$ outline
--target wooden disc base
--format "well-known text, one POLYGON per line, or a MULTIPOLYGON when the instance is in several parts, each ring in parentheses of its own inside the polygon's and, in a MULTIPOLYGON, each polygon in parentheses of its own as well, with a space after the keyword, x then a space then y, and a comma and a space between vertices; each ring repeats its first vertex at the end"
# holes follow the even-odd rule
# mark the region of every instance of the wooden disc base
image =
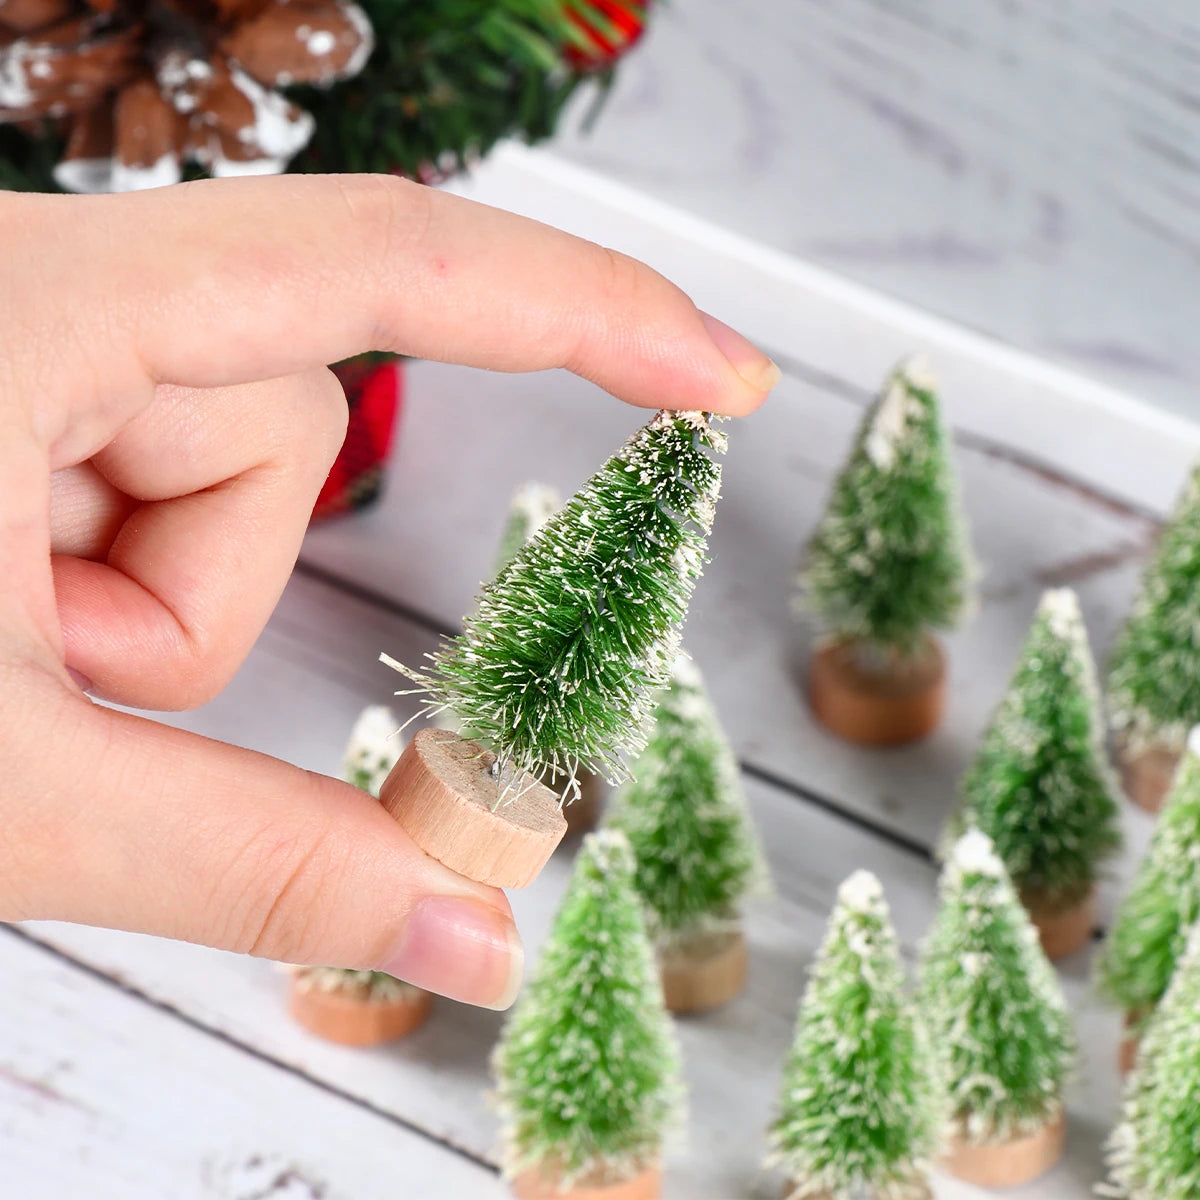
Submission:
POLYGON ((1073 954, 1089 943, 1097 924, 1096 915, 1097 899, 1094 889, 1084 900, 1067 909, 1047 907, 1035 894, 1022 893, 1021 899, 1038 931, 1043 951, 1050 960, 1055 961, 1073 954))
POLYGON ((1140 807, 1153 814, 1157 814, 1161 809, 1172 784, 1181 754, 1164 748, 1155 747, 1134 753, 1119 745, 1117 752, 1117 758, 1123 789, 1132 801, 1140 807))
POLYGON ((1141 1034, 1135 1030, 1144 1017, 1142 1013, 1130 1011, 1125 1014, 1123 1025, 1124 1033, 1118 1047, 1118 1069, 1123 1077, 1128 1075, 1133 1069, 1136 1064, 1141 1038, 1141 1034))
POLYGON ((974 1145, 955 1137, 940 1163, 942 1169, 962 1181, 990 1188, 1010 1188, 1031 1181, 1051 1169, 1061 1157, 1065 1138, 1065 1120, 1061 1117, 1032 1134, 1011 1139, 1007 1141, 974 1145))
POLYGON ((402 997, 383 1001, 373 1000, 349 990, 330 990, 301 986, 293 979, 288 1008, 294 1020, 310 1032, 326 1040, 347 1046, 370 1046, 402 1038, 416 1030, 428 1017, 432 1004, 431 994, 415 988, 407 989, 402 997))
MULTIPOLYGON (((588 771, 581 771, 575 776, 579 787, 579 795, 572 799, 569 790, 566 795, 569 801, 561 806, 569 835, 577 836, 590 831, 596 827, 603 808, 607 785, 603 778, 588 771)), ((545 784, 557 796, 563 796, 566 785, 562 776, 549 773, 542 777, 545 784)))
POLYGON ((659 961, 665 1004, 668 1010, 675 1013, 692 1013, 706 1011, 727 1003, 743 990, 748 972, 748 955, 744 937, 740 929, 707 935, 684 947, 659 954, 659 961))
POLYGON ((827 729, 846 740, 864 745, 893 746, 917 741, 933 732, 941 720, 945 702, 945 659, 939 644, 931 637, 926 639, 926 650, 904 663, 876 671, 864 667, 862 649, 854 643, 837 643, 820 648, 813 657, 809 675, 809 701, 815 715, 827 729))
POLYGON ((447 731, 430 728, 417 731, 380 789, 380 801, 420 848, 449 868, 473 880, 496 887, 524 887, 536 877, 568 829, 556 795, 529 773, 493 772, 496 754, 447 731))
POLYGON ((517 1176, 512 1182, 512 1191, 517 1200, 660 1200, 662 1184, 660 1168, 651 1167, 626 1180, 613 1183, 590 1182, 586 1176, 575 1181, 572 1186, 562 1190, 555 1174, 536 1171, 527 1171, 517 1176))

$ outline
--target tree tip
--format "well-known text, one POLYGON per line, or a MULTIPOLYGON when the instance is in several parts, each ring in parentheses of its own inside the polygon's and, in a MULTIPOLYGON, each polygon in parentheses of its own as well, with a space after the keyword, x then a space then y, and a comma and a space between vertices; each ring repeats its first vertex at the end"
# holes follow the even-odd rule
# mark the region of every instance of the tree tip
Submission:
POLYGON ((996 853, 991 838, 978 829, 971 829, 964 833, 953 846, 949 862, 962 874, 982 875, 1002 878, 1005 873, 1003 864, 996 853))
POLYGON ((838 902, 840 906, 855 912, 867 914, 877 912, 883 902, 884 897, 882 885, 876 875, 864 869, 859 869, 852 873, 841 885, 838 892, 838 902))

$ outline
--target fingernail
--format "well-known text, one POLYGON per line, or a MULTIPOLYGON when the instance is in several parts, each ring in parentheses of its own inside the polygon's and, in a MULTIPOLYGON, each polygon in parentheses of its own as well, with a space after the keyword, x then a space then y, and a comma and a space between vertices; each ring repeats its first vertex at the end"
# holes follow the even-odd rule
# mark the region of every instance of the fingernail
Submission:
POLYGON ((435 896, 420 901, 408 920, 402 941, 394 955, 380 967, 383 971, 429 991, 478 1006, 502 1010, 511 1006, 520 989, 524 973, 524 947, 510 918, 499 911, 478 901, 457 897, 435 896))
POLYGON ((740 377, 753 389, 768 393, 781 379, 781 369, 766 355, 738 332, 709 314, 701 312, 701 317, 710 338, 731 364, 740 377))
POLYGON ((92 691, 93 687, 92 681, 84 675, 73 668, 69 667, 66 668, 70 677, 83 692, 88 693, 92 691))

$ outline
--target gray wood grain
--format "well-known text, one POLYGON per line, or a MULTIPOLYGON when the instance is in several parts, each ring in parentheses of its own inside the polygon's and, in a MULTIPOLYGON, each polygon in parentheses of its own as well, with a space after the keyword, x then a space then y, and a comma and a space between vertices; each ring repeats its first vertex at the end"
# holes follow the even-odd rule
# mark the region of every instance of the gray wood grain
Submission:
POLYGON ((551 150, 697 214, 1194 416, 1200 357, 1193 331, 1200 302, 1200 30, 1193 7, 1178 0, 1107 0, 1049 5, 1014 1, 964 5, 951 0, 752 1, 733 9, 718 0, 659 5, 651 34, 625 65, 603 117, 589 134, 560 139, 551 150))

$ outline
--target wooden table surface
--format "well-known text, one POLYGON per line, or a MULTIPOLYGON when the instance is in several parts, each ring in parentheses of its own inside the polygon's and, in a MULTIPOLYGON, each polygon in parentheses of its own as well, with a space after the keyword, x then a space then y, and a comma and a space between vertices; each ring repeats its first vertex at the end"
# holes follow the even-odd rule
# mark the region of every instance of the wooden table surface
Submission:
MULTIPOLYGON (((537 154, 507 149, 461 191, 550 220, 647 258, 687 286, 706 306, 764 343, 786 369, 775 399, 754 418, 730 427, 725 493, 686 635, 735 745, 774 876, 775 892, 748 920, 753 969, 746 994, 721 1012, 680 1023, 691 1109, 686 1141, 667 1158, 667 1200, 774 1198, 780 1182, 759 1167, 797 1000, 839 880, 864 865, 880 874, 909 956, 932 919, 935 873, 929 851, 987 715, 1000 694, 1042 588, 1075 586, 1099 653, 1107 647, 1162 515, 1200 443, 1200 430, 996 344, 856 288, 537 154), (922 346, 942 372, 974 543, 984 568, 979 613, 951 642, 953 699, 944 729, 921 747, 873 753, 836 743, 813 725, 795 680, 809 635, 787 613, 795 562, 870 393, 893 358, 922 346)), ((47 922, 0 928, 0 1195, 23 1199, 444 1200, 502 1197, 485 1063, 502 1017, 445 1001, 415 1037, 385 1050, 350 1050, 317 1042, 286 1019, 282 971, 266 962, 146 937, 47 922)), ((411 663, 459 620, 490 563, 510 492, 531 477, 571 492, 643 417, 562 372, 507 377, 423 362, 409 367, 407 404, 385 501, 366 513, 313 531, 280 606, 239 675, 217 701, 170 722, 332 773, 359 708, 388 699, 397 677, 376 662, 380 649, 411 663)), ((1052 1175, 1016 1194, 1041 1200, 1084 1198, 1102 1175, 1100 1146, 1115 1113, 1117 1018, 1090 995, 1086 952, 1062 966, 1084 1050, 1070 1093, 1068 1155, 1052 1175)), ((568 844, 534 885, 511 898, 529 947, 535 955, 570 869, 568 844)), ((1147 817, 1127 809, 1128 849, 1103 892, 1107 915, 1150 831, 1147 817)), ((985 1193, 939 1177, 938 1200, 965 1200, 985 1193)))

